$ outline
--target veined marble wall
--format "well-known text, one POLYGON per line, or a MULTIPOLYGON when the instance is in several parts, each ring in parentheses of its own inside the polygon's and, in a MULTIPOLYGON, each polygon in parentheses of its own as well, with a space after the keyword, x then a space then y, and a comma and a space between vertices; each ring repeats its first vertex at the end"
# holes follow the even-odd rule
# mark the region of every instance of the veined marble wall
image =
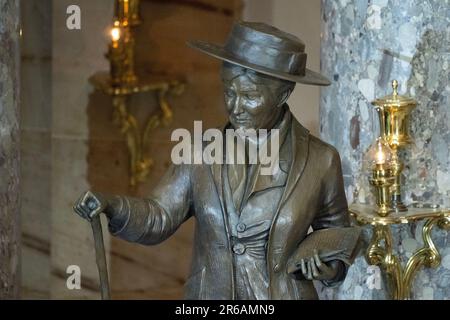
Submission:
MULTIPOLYGON (((366 178, 361 175, 361 158, 378 133, 378 120, 370 101, 391 93, 390 80, 397 79, 400 83, 400 93, 409 95, 419 102, 412 114, 411 132, 416 144, 404 153, 406 202, 421 201, 450 206, 450 107, 449 103, 450 89, 449 75, 450 53, 450 0, 412 0, 408 1, 392 0, 346 0, 332 1, 322 0, 322 70, 332 81, 332 85, 321 92, 321 135, 323 139, 335 145, 341 154, 347 197, 352 201, 355 188, 359 190, 358 200, 365 201, 369 196, 369 187, 366 178)), ((418 299, 450 299, 450 235, 444 231, 436 229, 432 234, 443 258, 441 266, 437 269, 420 271, 415 282, 413 298, 418 299)), ((326 289, 321 292, 325 298, 351 299, 386 299, 386 291, 383 285, 374 288, 371 275, 378 270, 369 269, 362 255, 351 268, 343 285, 336 289, 326 289)), ((421 233, 422 222, 408 227, 403 227, 395 231, 395 243, 403 260, 409 257, 422 244, 421 233)))
POLYGON ((19 217, 19 113, 19 32, 19 1, 0 0, 0 131, 0 299, 17 298, 19 293, 20 275, 20 240, 19 217))

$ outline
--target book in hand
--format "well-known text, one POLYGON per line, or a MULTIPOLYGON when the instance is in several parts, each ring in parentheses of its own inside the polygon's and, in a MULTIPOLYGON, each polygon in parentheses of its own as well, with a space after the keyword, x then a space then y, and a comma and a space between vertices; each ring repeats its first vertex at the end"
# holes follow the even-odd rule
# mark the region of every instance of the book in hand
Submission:
POLYGON ((337 227, 318 230, 308 234, 304 240, 299 244, 297 248, 288 260, 287 269, 288 273, 292 274, 300 272, 301 274, 301 259, 309 260, 313 256, 316 249, 322 262, 328 262, 332 260, 341 260, 347 265, 351 265, 357 253, 358 244, 361 232, 361 229, 357 227, 337 227))

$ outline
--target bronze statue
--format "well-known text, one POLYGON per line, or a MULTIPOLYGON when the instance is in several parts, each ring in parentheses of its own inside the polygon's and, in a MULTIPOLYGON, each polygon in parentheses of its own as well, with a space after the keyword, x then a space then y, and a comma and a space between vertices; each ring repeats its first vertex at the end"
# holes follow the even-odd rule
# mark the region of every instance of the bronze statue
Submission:
POLYGON ((225 100, 230 120, 225 128, 248 129, 279 129, 279 169, 272 175, 260 175, 260 164, 181 164, 172 166, 148 198, 140 199, 122 196, 109 196, 94 192, 85 192, 75 205, 75 212, 89 220, 103 212, 109 218, 109 229, 112 234, 128 241, 151 245, 160 243, 172 235, 183 222, 192 217, 196 218, 196 227, 191 272, 185 287, 185 298, 190 299, 318 299, 312 280, 320 280, 327 285, 334 285, 343 280, 351 259, 344 258, 341 252, 354 247, 354 241, 347 241, 341 250, 324 252, 316 242, 304 256, 299 251, 310 227, 314 230, 333 228, 347 229, 349 222, 339 154, 333 147, 313 136, 293 117, 286 103, 297 82, 312 85, 329 85, 329 81, 321 75, 307 69, 304 43, 294 36, 262 23, 236 22, 224 47, 199 41, 189 42, 191 46, 223 61, 222 78, 225 89, 225 100), (289 268, 293 258, 298 257, 289 268))

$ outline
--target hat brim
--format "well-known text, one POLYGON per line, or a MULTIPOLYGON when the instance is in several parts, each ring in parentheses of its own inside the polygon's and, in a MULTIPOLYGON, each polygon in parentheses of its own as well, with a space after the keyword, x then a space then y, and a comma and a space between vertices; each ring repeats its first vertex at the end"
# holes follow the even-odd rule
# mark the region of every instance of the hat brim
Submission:
POLYGON ((319 73, 313 71, 306 68, 304 76, 296 75, 278 71, 268 68, 247 62, 229 53, 222 47, 215 44, 202 41, 187 41, 188 46, 189 46, 215 58, 234 64, 271 76, 285 80, 310 85, 327 86, 332 83, 325 77, 319 73))

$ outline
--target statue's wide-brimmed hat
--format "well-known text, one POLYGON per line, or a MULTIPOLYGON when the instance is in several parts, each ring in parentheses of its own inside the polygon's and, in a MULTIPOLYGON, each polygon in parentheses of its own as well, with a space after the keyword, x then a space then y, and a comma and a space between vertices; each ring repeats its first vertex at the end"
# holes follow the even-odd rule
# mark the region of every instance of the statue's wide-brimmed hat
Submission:
POLYGON ((189 41, 188 45, 218 59, 256 71, 274 77, 294 82, 312 85, 326 86, 330 84, 329 80, 319 73, 309 70, 306 66, 307 55, 305 52, 305 45, 303 41, 296 37, 288 33, 282 31, 274 27, 263 23, 238 21, 234 24, 231 32, 224 46, 201 41, 189 41))

